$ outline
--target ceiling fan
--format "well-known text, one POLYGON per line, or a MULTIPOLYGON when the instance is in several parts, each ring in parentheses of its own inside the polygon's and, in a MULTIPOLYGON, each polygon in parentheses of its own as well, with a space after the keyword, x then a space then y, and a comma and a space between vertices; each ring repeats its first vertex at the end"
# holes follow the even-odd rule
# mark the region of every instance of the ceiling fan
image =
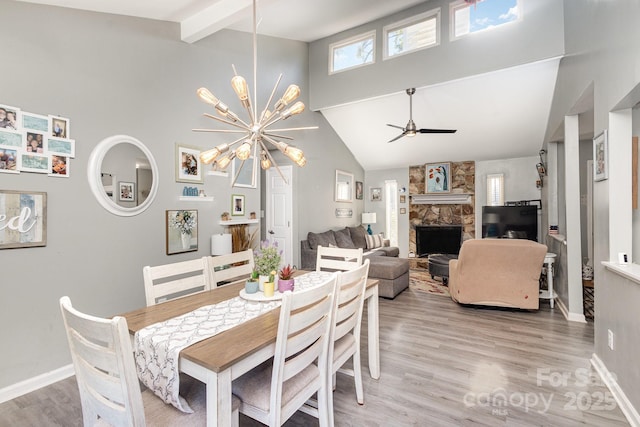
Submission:
POLYGON ((387 124, 387 126, 397 128, 402 130, 402 133, 396 137, 387 142, 389 143, 397 140, 405 136, 413 137, 418 133, 455 133, 457 130, 447 129, 417 129, 415 124, 412 118, 412 96, 415 92, 415 88, 410 88, 405 91, 409 95, 410 101, 410 117, 409 121, 405 127, 403 127, 391 124, 387 124))

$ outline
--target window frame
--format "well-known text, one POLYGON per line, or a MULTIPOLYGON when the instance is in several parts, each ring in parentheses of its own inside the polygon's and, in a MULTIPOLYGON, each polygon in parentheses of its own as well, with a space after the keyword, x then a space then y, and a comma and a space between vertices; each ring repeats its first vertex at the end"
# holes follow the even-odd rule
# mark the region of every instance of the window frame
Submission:
POLYGON ((351 70, 370 65, 375 64, 376 60, 376 30, 372 30, 332 43, 329 46, 329 52, 328 71, 329 75, 351 70), (371 62, 364 63, 340 69, 341 70, 334 70, 334 52, 336 49, 367 40, 368 39, 372 39, 373 50, 372 51, 372 58, 371 62))
POLYGON ((503 206, 505 202, 504 191, 504 173, 497 173, 493 174, 486 174, 486 205, 491 206, 503 206), (491 182, 497 182, 498 189, 498 204, 493 204, 494 200, 492 196, 493 192, 491 182))
POLYGON ((441 43, 441 8, 440 7, 428 11, 384 26, 382 31, 383 41, 383 61, 399 57, 427 49, 439 46, 441 43), (389 32, 395 31, 399 29, 406 28, 419 23, 427 21, 435 17, 436 23, 436 39, 435 43, 425 46, 406 51, 392 55, 389 55, 388 49, 389 45, 389 32))
POLYGON ((518 9, 518 17, 516 20, 503 23, 499 25, 472 32, 470 32, 457 36, 456 37, 455 31, 456 27, 455 14, 456 11, 465 7, 472 7, 475 5, 464 2, 466 0, 457 0, 450 3, 449 8, 449 40, 452 41, 458 40, 474 34, 481 34, 493 30, 497 28, 501 28, 505 25, 516 23, 522 21, 523 17, 523 13, 522 0, 516 0, 516 4, 518 9))

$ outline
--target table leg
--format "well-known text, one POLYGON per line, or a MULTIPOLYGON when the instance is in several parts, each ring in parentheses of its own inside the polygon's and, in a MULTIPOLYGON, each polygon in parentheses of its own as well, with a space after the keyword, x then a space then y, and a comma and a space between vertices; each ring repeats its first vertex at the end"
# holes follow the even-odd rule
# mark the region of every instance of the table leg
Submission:
POLYGON ((228 369, 219 373, 208 371, 207 376, 206 400, 207 424, 208 427, 225 426, 231 426, 232 410, 231 371, 228 369))
POLYGON ((549 262, 548 264, 547 271, 547 278, 548 290, 550 298, 550 307, 554 309, 554 298, 553 277, 553 262, 549 262))
POLYGON ((379 311, 378 288, 377 285, 367 290, 367 303, 368 325, 368 340, 369 368, 371 377, 378 380, 380 377, 379 341, 379 311))

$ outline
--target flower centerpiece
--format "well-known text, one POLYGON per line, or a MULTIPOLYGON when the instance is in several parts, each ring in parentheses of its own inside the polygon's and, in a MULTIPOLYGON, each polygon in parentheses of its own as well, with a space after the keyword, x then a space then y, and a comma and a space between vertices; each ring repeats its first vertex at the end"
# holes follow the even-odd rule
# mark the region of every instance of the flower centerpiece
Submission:
POLYGON ((191 211, 185 210, 177 210, 176 215, 170 218, 170 226, 180 232, 181 236, 182 243, 183 249, 188 249, 190 246, 192 233, 197 225, 196 217, 191 211))
POLYGON ((277 242, 271 243, 265 240, 260 242, 260 247, 254 251, 254 257, 255 269, 260 275, 260 289, 263 290, 263 285, 271 272, 278 269, 281 261, 282 251, 278 249, 277 242))
POLYGON ((288 264, 280 270, 279 275, 278 288, 279 292, 292 291, 294 290, 294 280, 293 275, 297 268, 288 264))

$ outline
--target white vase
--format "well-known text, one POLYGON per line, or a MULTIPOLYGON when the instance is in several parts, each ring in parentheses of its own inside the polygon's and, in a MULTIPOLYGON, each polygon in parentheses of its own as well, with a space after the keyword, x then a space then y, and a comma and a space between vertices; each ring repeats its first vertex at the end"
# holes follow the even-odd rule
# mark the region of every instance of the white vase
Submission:
POLYGON ((190 248, 191 244, 191 235, 187 233, 181 233, 181 237, 182 249, 184 249, 185 250, 190 248))
POLYGON ((270 275, 259 275, 259 291, 263 292, 264 290, 264 283, 267 282, 268 282, 269 276, 270 275))

